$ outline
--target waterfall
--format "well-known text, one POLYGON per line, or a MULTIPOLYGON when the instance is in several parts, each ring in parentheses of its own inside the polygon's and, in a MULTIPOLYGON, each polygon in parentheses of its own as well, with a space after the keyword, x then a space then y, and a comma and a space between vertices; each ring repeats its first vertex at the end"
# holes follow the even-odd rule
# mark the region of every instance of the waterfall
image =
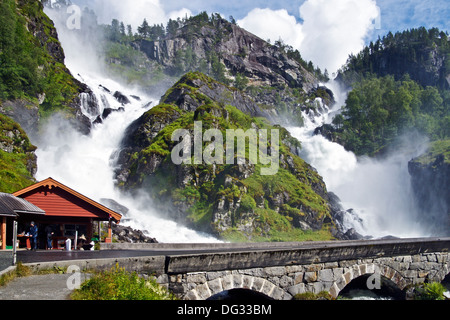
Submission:
POLYGON ((106 100, 107 106, 113 110, 101 123, 94 124, 90 135, 84 136, 73 129, 63 120, 56 118, 50 120, 42 134, 44 138, 36 153, 38 157, 38 166, 37 179, 42 180, 50 176, 100 203, 104 199, 113 199, 128 208, 129 212, 125 215, 122 223, 136 229, 145 230, 149 236, 156 238, 159 242, 213 242, 218 240, 208 236, 194 231, 158 215, 149 205, 149 199, 141 198, 132 198, 122 193, 116 188, 114 178, 114 156, 117 152, 126 129, 130 124, 148 110, 149 101, 155 101, 143 93, 132 91, 109 79, 95 75, 84 75, 79 80, 87 84, 93 91, 98 105, 96 111, 91 103, 89 109, 83 106, 82 111, 91 119, 95 119, 103 113, 106 100), (119 92, 128 97, 130 102, 125 106, 110 94, 104 91, 106 87, 112 92, 119 92), (141 97, 140 101, 130 96, 141 97))
POLYGON ((80 110, 94 123, 90 135, 83 135, 72 128, 68 122, 60 117, 55 116, 48 120, 41 132, 41 137, 37 143, 38 171, 35 178, 42 180, 51 177, 67 185, 88 197, 101 203, 103 199, 112 199, 129 209, 120 223, 143 231, 160 242, 172 243, 177 242, 219 242, 214 237, 189 229, 158 214, 150 205, 151 201, 143 196, 132 198, 117 189, 114 179, 114 157, 121 146, 121 142, 128 126, 148 110, 159 100, 134 88, 130 88, 110 79, 102 73, 100 61, 96 61, 96 56, 90 53, 95 51, 85 47, 87 43, 80 43, 76 37, 62 26, 57 13, 47 8, 46 12, 55 22, 61 42, 66 54, 66 66, 77 79, 88 86, 91 92, 80 94, 80 110))
POLYGON ((88 118, 92 120, 97 118, 100 114, 99 113, 99 106, 100 106, 95 95, 87 93, 81 93, 80 96, 80 106, 82 113, 88 117, 88 118))
POLYGON ((320 135, 314 135, 314 129, 324 124, 329 124, 344 104, 346 96, 335 82, 331 81, 325 85, 333 91, 337 102, 331 109, 325 106, 321 109, 325 111, 318 115, 304 114, 305 126, 288 128, 292 135, 302 142, 302 157, 314 167, 323 177, 329 191, 333 192, 341 199, 343 207, 347 210, 344 220, 344 227, 348 229, 353 228, 359 233, 366 236, 381 237, 387 236, 406 237, 412 237, 429 236, 420 223, 414 202, 407 165, 409 160, 423 152, 424 143, 411 143, 405 139, 402 149, 394 152, 382 159, 374 159, 366 157, 357 158, 352 152, 347 151, 340 145, 330 141, 320 135))

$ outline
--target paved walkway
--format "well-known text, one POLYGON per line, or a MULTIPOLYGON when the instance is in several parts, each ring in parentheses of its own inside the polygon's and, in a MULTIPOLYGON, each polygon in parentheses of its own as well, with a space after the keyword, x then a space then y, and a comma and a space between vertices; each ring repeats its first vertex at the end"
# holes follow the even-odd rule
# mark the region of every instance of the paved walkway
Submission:
MULTIPOLYGON (((0 288, 0 301, 11 300, 68 300, 72 290, 68 288, 67 281, 71 274, 51 274, 47 275, 37 275, 15 279, 6 285, 0 288)), ((59 252, 52 253, 44 251, 39 251, 35 252, 22 250, 17 252, 17 260, 26 263, 36 261, 54 260, 77 259, 76 255, 70 256, 70 254, 59 252)), ((0 272, 11 266, 12 262, 12 251, 0 251, 0 272)), ((87 274, 81 273, 81 282, 85 282, 87 274)), ((86 254, 83 258, 87 257, 86 254)))
POLYGON ((6 269, 12 265, 12 255, 13 255, 12 251, 4 251, 0 250, 0 272, 6 269))
MULTIPOLYGON (((38 275, 21 278, 17 278, 4 287, 0 287, 0 300, 68 300, 72 290, 68 288, 67 283, 68 278, 72 275, 69 274, 51 274, 47 275, 38 275)), ((83 282, 87 279, 88 275, 84 274, 81 274, 81 282, 83 282)))

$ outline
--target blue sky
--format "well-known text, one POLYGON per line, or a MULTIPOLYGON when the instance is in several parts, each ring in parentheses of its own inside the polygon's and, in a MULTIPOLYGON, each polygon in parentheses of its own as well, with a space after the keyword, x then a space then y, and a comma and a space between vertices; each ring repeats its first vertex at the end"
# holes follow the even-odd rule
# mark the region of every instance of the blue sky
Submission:
MULTIPOLYGON (((378 34, 384 34, 390 31, 401 31, 405 29, 423 26, 428 28, 437 27, 442 30, 450 31, 450 0, 377 0, 376 3, 380 8, 381 16, 381 30, 375 34, 375 40, 378 34)), ((191 10, 193 14, 203 11, 212 12, 217 11, 227 16, 232 15, 236 20, 244 18, 253 8, 286 9, 288 13, 296 17, 300 23, 302 20, 299 16, 299 7, 306 1, 278 0, 274 1, 260 0, 236 0, 220 1, 214 0, 210 1, 200 0, 183 1, 175 0, 162 0, 162 5, 168 11, 178 10, 183 7, 191 10)))
POLYGON ((303 57, 310 60, 323 69, 327 68, 330 73, 335 72, 346 60, 349 54, 358 52, 367 44, 390 31, 394 33, 398 31, 423 26, 427 28, 435 27, 450 33, 450 0, 304 0, 226 0, 192 0, 188 1, 172 0, 71 0, 76 4, 83 5, 87 4, 94 9, 101 23, 108 23, 113 18, 117 18, 135 27, 141 23, 144 17, 151 23, 162 23, 177 16, 194 15, 202 11, 217 12, 227 18, 232 15, 242 27, 266 40, 270 39, 272 43, 280 38, 300 51, 303 57))
MULTIPOLYGON (((394 32, 417 27, 424 26, 427 28, 437 27, 442 30, 450 32, 450 0, 377 0, 376 4, 380 9, 381 16, 380 23, 381 28, 376 30, 368 36, 367 40, 377 39, 378 35, 382 36, 390 31, 394 32)), ((269 8, 273 10, 286 9, 289 14, 295 17, 301 24, 302 20, 299 15, 299 7, 307 0, 300 0, 296 1, 288 0, 278 0, 274 1, 260 0, 239 0, 217 1, 193 0, 186 2, 175 0, 162 0, 163 7, 170 11, 178 10, 182 7, 188 8, 195 14, 205 10, 209 12, 217 11, 223 14, 227 17, 231 15, 237 20, 245 17, 253 8, 269 8)))

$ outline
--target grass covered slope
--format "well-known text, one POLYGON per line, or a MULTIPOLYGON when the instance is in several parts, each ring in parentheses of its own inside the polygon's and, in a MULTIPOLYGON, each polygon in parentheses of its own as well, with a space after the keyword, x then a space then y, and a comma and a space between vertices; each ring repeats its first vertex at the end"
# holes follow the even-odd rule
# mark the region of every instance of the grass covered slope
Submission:
POLYGON ((5 0, 0 2, 0 112, 16 120, 29 135, 37 135, 38 127, 54 114, 58 113, 65 118, 77 129, 84 134, 89 134, 91 127, 90 122, 82 113, 80 109, 80 93, 90 93, 89 88, 74 78, 64 63, 65 55, 52 20, 44 13, 42 1, 30 0, 5 0))
POLYGON ((78 85, 64 65, 64 53, 58 39, 53 23, 45 14, 41 2, 26 0, 17 1, 9 0, 3 0, 0 4, 0 58, 2 65, 0 72, 0 100, 26 99, 36 102, 42 98, 42 109, 44 113, 59 109, 64 109, 68 101, 73 100, 78 91, 78 85))
MULTIPOLYGON (((151 195, 158 210, 164 211, 173 218, 186 222, 195 229, 209 232, 228 240, 266 241, 323 240, 333 238, 328 228, 334 225, 327 200, 326 186, 316 171, 296 155, 300 145, 284 128, 270 125, 264 118, 250 116, 227 102, 238 101, 238 92, 200 73, 188 73, 161 99, 161 104, 147 112, 129 128, 120 160, 121 166, 118 175, 121 187, 130 191, 143 190, 151 195), (228 129, 257 130, 277 130, 280 136, 279 167, 274 175, 262 175, 261 171, 265 166, 258 162, 253 164, 249 163, 250 151, 253 142, 246 143, 245 163, 224 164, 192 164, 187 164, 175 165, 171 157, 173 148, 179 143, 172 140, 172 135, 176 129, 184 129, 193 135, 196 122, 202 121, 202 134, 212 128, 220 131, 225 138, 228 129)), ((204 141, 202 151, 211 143, 204 141)), ((267 144, 274 143, 269 136, 267 144)), ((223 139, 223 150, 227 149, 223 139)), ((192 153, 190 160, 195 160, 192 153)))
POLYGON ((445 140, 440 140, 432 142, 429 147, 426 153, 414 159, 414 161, 419 163, 422 165, 429 165, 438 162, 444 163, 448 165, 450 164, 450 139, 445 140))
POLYGON ((36 147, 31 144, 26 134, 18 124, 8 117, 0 114, 0 192, 11 193, 29 186, 36 182, 33 177, 36 170, 36 157, 34 153, 36 147))
POLYGON ((161 286, 153 279, 145 279, 141 277, 136 273, 129 273, 117 265, 109 271, 96 272, 89 280, 82 284, 80 288, 75 290, 71 295, 71 300, 159 300, 175 300, 175 297, 167 290, 161 286))

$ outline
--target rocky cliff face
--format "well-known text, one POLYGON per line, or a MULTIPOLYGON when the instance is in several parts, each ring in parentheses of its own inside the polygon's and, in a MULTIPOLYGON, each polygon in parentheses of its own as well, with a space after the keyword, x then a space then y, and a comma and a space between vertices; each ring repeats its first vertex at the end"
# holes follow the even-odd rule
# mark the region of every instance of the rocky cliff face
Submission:
POLYGON ((39 114, 39 105, 24 99, 19 99, 17 100, 12 100, 0 102, 0 113, 9 117, 13 119, 20 124, 23 129, 32 136, 35 136, 38 132, 38 125, 40 117, 39 114))
MULTIPOLYGON (((0 113, 8 116, 15 120, 24 129, 28 136, 34 139, 39 135, 39 128, 43 118, 41 117, 40 108, 43 100, 36 101, 25 99, 17 99, 15 100, 10 100, 0 101, 0 113)), ((83 134, 89 134, 92 128, 92 124, 88 117, 85 116, 80 108, 81 102, 81 94, 84 93, 94 96, 92 92, 88 87, 74 79, 78 86, 78 94, 66 102, 67 109, 54 112, 60 112, 63 116, 75 129, 83 134)), ((43 94, 39 99, 44 99, 46 94, 43 94)))
MULTIPOLYGON (((303 121, 301 113, 304 109, 316 109, 315 98, 321 98, 330 106, 335 102, 331 91, 324 87, 319 87, 319 81, 314 75, 303 68, 299 62, 291 58, 278 47, 272 45, 241 28, 223 19, 219 19, 214 26, 210 24, 194 27, 190 24, 177 31, 176 35, 169 36, 163 40, 153 41, 142 39, 134 41, 133 46, 146 54, 148 58, 162 66, 167 73, 175 75, 180 67, 190 70, 203 70, 209 74, 214 73, 213 69, 214 59, 212 55, 218 56, 216 62, 225 67, 225 78, 234 84, 238 76, 247 80, 246 99, 241 95, 231 103, 242 111, 255 116, 264 116, 273 123, 285 125, 301 125, 303 121), (241 107, 242 103, 253 110, 245 110, 241 107), (190 62, 186 61, 186 55, 193 57, 190 62)), ((219 88, 214 88, 211 93, 219 88)))
POLYGON ((448 236, 450 232, 450 140, 434 142, 426 153, 419 157, 412 160, 408 163, 408 167, 411 179, 413 189, 416 199, 416 203, 422 213, 422 219, 424 224, 429 226, 430 230, 434 231, 434 235, 444 235, 448 236))
POLYGON ((149 92, 159 97, 182 76, 188 72, 199 71, 221 82, 245 92, 266 114, 270 114, 271 122, 283 125, 299 125, 303 124, 302 110, 316 108, 316 98, 322 98, 330 107, 333 102, 333 94, 324 87, 319 88, 319 78, 325 81, 323 75, 311 64, 303 60, 299 52, 281 42, 272 45, 238 26, 227 21, 216 14, 209 16, 204 12, 197 16, 175 22, 175 29, 167 27, 167 34, 162 36, 140 34, 134 37, 122 37, 120 43, 111 39, 106 43, 112 47, 120 45, 124 52, 122 57, 117 57, 117 53, 112 50, 106 52, 106 64, 111 69, 113 74, 127 69, 124 73, 134 74, 138 79, 136 83, 149 92))
POLYGON ((163 96, 160 104, 146 113, 129 127, 118 162, 117 178, 120 187, 131 192, 144 191, 152 196, 155 209, 198 230, 209 232, 224 238, 243 237, 247 239, 273 239, 280 234, 293 234, 305 232, 323 232, 330 238, 329 228, 335 226, 331 212, 326 187, 321 178, 314 169, 302 160, 298 155, 300 143, 291 137, 287 131, 281 127, 274 127, 262 118, 255 117, 261 112, 251 100, 247 100, 240 92, 217 82, 200 73, 189 73, 163 96), (171 158, 171 152, 178 142, 172 141, 172 134, 177 129, 185 129, 194 134, 194 121, 202 121, 203 132, 210 128, 219 129, 226 137, 225 130, 241 128, 245 131, 252 128, 259 131, 265 129, 277 129, 280 133, 279 169, 275 175, 261 175, 262 165, 249 163, 247 154, 245 163, 225 164, 187 164, 175 165, 171 158))
POLYGON ((233 80, 238 73, 244 75, 249 81, 249 85, 262 86, 288 86, 300 88, 307 92, 316 87, 319 82, 315 76, 306 70, 295 60, 291 58, 277 47, 270 44, 236 25, 232 24, 224 19, 220 18, 213 23, 216 25, 208 24, 196 26, 189 24, 177 31, 176 35, 170 35, 166 39, 158 41, 138 40, 134 42, 134 46, 145 53, 150 60, 156 61, 170 71, 175 72, 181 55, 187 52, 195 58, 195 62, 189 61, 193 65, 198 66, 207 61, 206 68, 211 68, 212 57, 211 53, 215 54, 226 67, 227 77, 233 80))
POLYGON ((407 73, 413 79, 425 86, 439 86, 447 89, 450 88, 450 82, 445 78, 450 75, 445 73, 445 64, 446 56, 437 47, 424 47, 421 51, 418 60, 422 62, 408 60, 404 55, 398 54, 398 51, 394 51, 383 56, 379 59, 378 64, 379 73, 382 75, 389 74, 393 74, 398 78, 407 73))

